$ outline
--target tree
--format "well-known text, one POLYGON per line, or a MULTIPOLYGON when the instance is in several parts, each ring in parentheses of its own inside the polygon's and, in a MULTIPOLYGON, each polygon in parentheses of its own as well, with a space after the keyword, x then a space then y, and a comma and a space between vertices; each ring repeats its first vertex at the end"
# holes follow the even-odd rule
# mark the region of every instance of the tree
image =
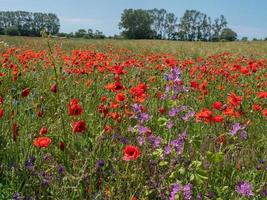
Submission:
POLYGON ((241 41, 248 41, 248 37, 243 37, 242 36, 241 41))
POLYGON ((76 32, 75 33, 75 37, 80 38, 86 36, 87 33, 85 29, 80 29, 76 32))
POLYGON ((218 41, 220 38, 221 31, 227 26, 227 22, 225 17, 223 16, 225 15, 221 15, 220 18, 217 18, 215 19, 213 25, 212 23, 212 28, 213 32, 212 39, 214 41, 218 41))
POLYGON ((237 38, 237 33, 232 30, 233 29, 228 28, 224 28, 221 33, 220 38, 222 40, 231 41, 235 41, 237 38))
POLYGON ((125 9, 123 13, 122 12, 121 20, 119 24, 119 28, 124 30, 122 33, 126 38, 131 39, 149 39, 153 38, 153 32, 151 28, 153 21, 153 20, 151 16, 148 11, 141 9, 135 9, 137 10, 131 9, 125 9))
POLYGON ((0 12, 0 34, 2 33, 3 35, 5 29, 11 27, 16 27, 20 35, 27 36, 40 36, 40 32, 43 30, 47 32, 52 34, 56 34, 59 32, 60 24, 58 17, 55 14, 51 13, 45 14, 47 13, 34 13, 23 11, 8 11, 6 12, 0 12))
POLYGON ((196 40, 208 40, 207 38, 210 34, 206 31, 210 31, 211 28, 210 27, 209 21, 206 15, 205 14, 195 10, 186 10, 183 16, 180 20, 180 22, 178 26, 179 28, 178 34, 180 39, 183 40, 195 41, 196 40))
POLYGON ((19 36, 20 34, 17 27, 13 26, 5 28, 4 33, 5 31, 5 35, 14 36, 19 36))

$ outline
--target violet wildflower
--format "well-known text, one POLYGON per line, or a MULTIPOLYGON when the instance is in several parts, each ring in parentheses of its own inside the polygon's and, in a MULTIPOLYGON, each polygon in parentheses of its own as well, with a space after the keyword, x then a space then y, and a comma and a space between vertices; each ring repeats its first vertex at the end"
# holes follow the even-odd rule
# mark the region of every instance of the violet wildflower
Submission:
POLYGON ((31 170, 33 170, 35 161, 37 159, 33 156, 30 156, 28 160, 25 161, 25 165, 26 169, 31 170))
POLYGON ((132 106, 133 112, 138 113, 142 112, 141 111, 141 105, 139 104, 133 104, 132 106))
POLYGON ((191 118, 195 116, 195 112, 193 111, 188 111, 190 112, 186 113, 186 115, 182 117, 182 120, 187 121, 191 118))
POLYGON ((168 120, 166 124, 166 126, 169 130, 170 129, 172 128, 174 124, 172 120, 168 120))
POLYGON ((240 135, 239 135, 241 139, 246 140, 248 136, 247 132, 244 130, 243 129, 240 133, 240 135))
POLYGON ((174 149, 175 149, 177 154, 179 155, 183 153, 184 145, 186 138, 186 131, 183 132, 183 133, 179 135, 177 139, 171 141, 171 144, 174 149))
POLYGON ((138 118, 139 118, 141 124, 142 124, 150 119, 150 118, 149 114, 145 113, 141 113, 138 118))
POLYGON ((171 147, 169 145, 164 148, 164 153, 165 155, 169 155, 171 152, 171 147))
POLYGON ((162 138, 160 137, 156 137, 152 135, 150 136, 148 137, 150 138, 148 138, 152 144, 153 149, 154 148, 158 148, 160 145, 162 138))
POLYGON ((262 190, 260 194, 261 194, 262 197, 267 197, 267 189, 263 190, 262 190))
POLYGON ((105 161, 101 159, 97 161, 97 167, 104 167, 105 163, 105 161))
POLYGON ((139 145, 142 146, 144 144, 144 140, 142 136, 138 136, 137 140, 139 145))
POLYGON ((144 134, 150 131, 150 129, 146 127, 142 126, 140 126, 138 127, 139 133, 140 134, 144 134))
POLYGON ((179 183, 174 183, 176 184, 173 184, 172 190, 170 194, 169 200, 174 200, 177 198, 175 198, 177 193, 181 190, 179 183))
POLYGON ((17 192, 13 194, 12 200, 21 200, 22 198, 22 197, 19 192, 17 192))
POLYGON ((236 192, 243 196, 253 196, 252 187, 250 183, 243 181, 241 182, 239 182, 236 187, 236 192))
POLYGON ((192 184, 188 183, 190 184, 184 185, 183 190, 183 196, 185 200, 191 200, 192 198, 192 194, 191 190, 192 188, 192 184))
POLYGON ((59 165, 58 168, 58 172, 61 176, 63 174, 65 170, 63 166, 61 165, 59 165))
POLYGON ((170 113, 168 113, 170 117, 173 117, 177 115, 178 113, 187 109, 187 106, 181 106, 178 108, 173 108, 168 112, 170 113))
POLYGON ((232 125, 232 129, 229 133, 229 134, 234 135, 236 135, 239 130, 243 130, 245 127, 240 125, 240 123, 235 123, 232 125))

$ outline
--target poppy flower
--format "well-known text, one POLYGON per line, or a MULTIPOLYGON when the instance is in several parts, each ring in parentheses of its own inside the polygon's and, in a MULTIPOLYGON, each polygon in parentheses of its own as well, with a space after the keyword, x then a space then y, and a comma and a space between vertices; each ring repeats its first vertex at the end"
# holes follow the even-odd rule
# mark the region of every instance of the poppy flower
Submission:
POLYGON ((48 133, 48 131, 46 127, 44 126, 42 126, 39 132, 40 135, 44 135, 48 133))
POLYGON ((21 96, 23 97, 27 97, 28 96, 30 92, 30 88, 26 88, 22 91, 21 96))
POLYGON ((213 103, 212 107, 215 109, 220 110, 221 109, 223 104, 221 103, 223 102, 217 101, 213 103))
POLYGON ((2 105, 4 100, 3 101, 3 97, 0 96, 0 105, 2 105))
POLYGON ((124 155, 122 159, 126 161, 135 160, 139 157, 140 157, 141 153, 138 147, 130 145, 128 145, 124 148, 123 153, 124 151, 124 155))
POLYGON ((57 85, 55 84, 53 84, 50 89, 51 92, 56 93, 57 91, 57 85))
POLYGON ((4 111, 1 107, 0 109, 0 118, 2 118, 4 114, 4 111))
POLYGON ((41 148, 45 148, 49 146, 49 145, 52 141, 50 138, 46 137, 38 137, 40 138, 36 138, 33 142, 34 146, 41 148))
POLYGON ((196 114, 196 122, 198 122, 202 120, 204 120, 206 122, 211 122, 212 120, 212 111, 208 110, 210 109, 204 108, 200 111, 200 112, 196 114))
POLYGON ((81 133, 86 131, 86 125, 85 121, 81 120, 81 121, 74 122, 73 127, 73 132, 76 133, 81 133))
POLYGON ((222 116, 218 115, 213 117, 213 121, 219 123, 219 122, 223 122, 224 120, 224 118, 222 116))
POLYGON ((12 128, 13 141, 16 142, 17 137, 18 135, 19 127, 17 123, 13 123, 12 128))
POLYGON ((65 147, 65 143, 61 141, 59 143, 59 147, 61 151, 64 151, 65 147))
POLYGON ((267 98, 267 92, 258 92, 257 94, 258 98, 263 99, 263 98, 267 98))
POLYGON ((69 115, 72 116, 77 116, 82 114, 83 110, 81 106, 81 105, 78 104, 78 99, 74 98, 76 99, 72 99, 68 106, 69 111, 69 115))
POLYGON ((230 94, 227 99, 228 103, 235 107, 240 105, 242 101, 242 96, 238 96, 234 93, 233 92, 231 93, 230 94))
POLYGON ((118 93, 116 96, 116 101, 118 102, 122 102, 126 99, 126 95, 123 93, 118 93))

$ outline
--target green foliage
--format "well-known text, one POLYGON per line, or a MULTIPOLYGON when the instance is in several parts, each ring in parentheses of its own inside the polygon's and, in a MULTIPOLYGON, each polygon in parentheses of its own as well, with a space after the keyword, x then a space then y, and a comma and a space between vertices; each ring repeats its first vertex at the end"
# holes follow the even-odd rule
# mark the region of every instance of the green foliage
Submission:
POLYGON ((237 38, 237 33, 232 30, 233 29, 228 28, 224 28, 221 33, 220 38, 227 41, 235 41, 237 38))
POLYGON ((23 11, 5 11, 7 12, 2 11, 1 13, 0 11, 0 33, 4 34, 3 30, 4 30, 11 27, 16 27, 19 34, 17 35, 28 36, 40 36, 41 29, 51 34, 56 34, 59 32, 60 24, 59 20, 56 14, 50 13, 35 13, 23 11))
POLYGON ((153 32, 151 28, 152 22, 153 24, 153 18, 152 20, 151 16, 147 10, 139 9, 125 9, 121 17, 121 21, 119 24, 119 28, 124 30, 122 34, 127 38, 130 39, 149 39, 153 38, 153 32))
POLYGON ((18 28, 14 26, 10 26, 12 27, 5 28, 5 29, 4 33, 5 31, 5 35, 13 36, 17 36, 20 35, 18 28))

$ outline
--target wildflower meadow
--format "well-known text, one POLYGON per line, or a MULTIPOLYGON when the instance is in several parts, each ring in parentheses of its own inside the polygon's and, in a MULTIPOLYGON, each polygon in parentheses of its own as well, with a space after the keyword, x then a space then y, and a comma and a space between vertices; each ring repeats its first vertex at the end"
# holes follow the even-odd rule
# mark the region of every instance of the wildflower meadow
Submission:
POLYGON ((214 199, 218 200, 241 199, 264 200, 267 195, 267 125, 266 121, 267 113, 267 61, 266 42, 245 42, 221 43, 154 41, 97 40, 85 41, 81 39, 61 39, 48 37, 38 38, 8 37, 0 37, 0 57, 0 199, 28 200, 37 199, 142 200, 199 200, 214 199))

